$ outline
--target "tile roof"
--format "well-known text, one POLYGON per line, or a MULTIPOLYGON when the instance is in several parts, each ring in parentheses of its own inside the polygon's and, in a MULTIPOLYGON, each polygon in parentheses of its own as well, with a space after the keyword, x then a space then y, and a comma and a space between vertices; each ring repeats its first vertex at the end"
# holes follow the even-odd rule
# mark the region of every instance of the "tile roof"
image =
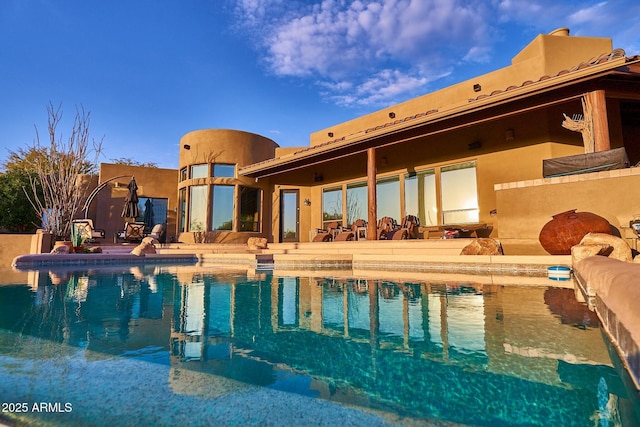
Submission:
MULTIPOLYGON (((626 57, 626 52, 622 49, 615 49, 612 51, 601 55, 579 64, 569 69, 563 69, 553 76, 543 75, 535 81, 527 80, 518 85, 511 85, 502 90, 495 90, 488 94, 482 94, 474 98, 468 99, 468 103, 472 103, 534 84, 582 70, 598 65, 616 60, 626 57)), ((311 146, 303 148, 283 157, 278 157, 270 159, 241 168, 244 169, 266 164, 273 163, 284 158, 288 158, 324 147, 332 146, 358 134, 365 134, 403 123, 422 118, 439 112, 438 109, 431 109, 426 111, 417 113, 413 115, 387 122, 377 126, 358 131, 348 135, 311 146)), ((636 57, 629 59, 639 59, 636 57)))

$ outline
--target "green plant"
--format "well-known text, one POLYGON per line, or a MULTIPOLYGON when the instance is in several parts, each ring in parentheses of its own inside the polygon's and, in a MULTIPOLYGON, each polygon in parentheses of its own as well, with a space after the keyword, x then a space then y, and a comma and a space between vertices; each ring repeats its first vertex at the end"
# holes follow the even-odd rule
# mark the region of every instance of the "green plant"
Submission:
POLYGON ((70 234, 72 245, 75 247, 83 246, 85 239, 80 230, 77 229, 77 227, 73 226, 71 228, 71 236, 70 234))

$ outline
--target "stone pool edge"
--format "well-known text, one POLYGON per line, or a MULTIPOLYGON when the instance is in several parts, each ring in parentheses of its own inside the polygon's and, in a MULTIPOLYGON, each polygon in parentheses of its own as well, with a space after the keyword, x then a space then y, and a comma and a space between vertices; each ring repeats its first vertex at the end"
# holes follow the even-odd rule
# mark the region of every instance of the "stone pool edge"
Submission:
POLYGON ((602 256, 592 256, 575 263, 574 272, 577 286, 591 309, 595 311, 601 322, 602 328, 607 335, 630 377, 637 391, 640 392, 640 313, 637 309, 637 303, 640 299, 640 264, 622 261, 602 256))

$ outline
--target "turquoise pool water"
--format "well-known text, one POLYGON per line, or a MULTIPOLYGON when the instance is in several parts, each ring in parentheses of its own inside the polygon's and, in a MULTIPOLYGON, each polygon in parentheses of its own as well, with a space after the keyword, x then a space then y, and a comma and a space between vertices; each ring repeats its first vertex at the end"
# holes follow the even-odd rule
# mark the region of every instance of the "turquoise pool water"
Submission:
POLYGON ((341 272, 326 272, 325 277, 287 276, 280 272, 248 272, 186 266, 148 266, 76 271, 33 271, 23 283, 0 285, 0 424, 74 426, 197 426, 254 425, 287 426, 324 425, 381 426, 386 425, 489 426, 637 426, 639 409, 638 397, 603 338, 595 315, 576 301, 571 288, 482 284, 472 281, 389 281, 340 277, 341 272))

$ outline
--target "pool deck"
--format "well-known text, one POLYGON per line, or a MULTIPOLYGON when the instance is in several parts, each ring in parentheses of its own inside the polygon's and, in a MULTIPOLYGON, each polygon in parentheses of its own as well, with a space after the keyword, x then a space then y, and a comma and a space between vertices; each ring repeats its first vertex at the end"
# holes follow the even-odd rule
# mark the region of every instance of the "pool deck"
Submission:
POLYGON ((280 270, 297 269, 343 269, 484 274, 509 274, 546 276, 548 266, 555 265, 571 266, 571 256, 535 255, 531 256, 517 255, 490 256, 486 255, 459 255, 461 250, 474 239, 449 239, 443 240, 367 241, 319 243, 291 243, 269 244, 268 248, 259 250, 249 250, 246 245, 234 244, 172 244, 159 247, 155 253, 140 257, 130 254, 135 245, 101 245, 102 253, 80 254, 36 254, 17 256, 12 263, 12 268, 20 270, 50 266, 73 265, 96 265, 174 263, 241 265, 254 268, 269 267, 280 270))

